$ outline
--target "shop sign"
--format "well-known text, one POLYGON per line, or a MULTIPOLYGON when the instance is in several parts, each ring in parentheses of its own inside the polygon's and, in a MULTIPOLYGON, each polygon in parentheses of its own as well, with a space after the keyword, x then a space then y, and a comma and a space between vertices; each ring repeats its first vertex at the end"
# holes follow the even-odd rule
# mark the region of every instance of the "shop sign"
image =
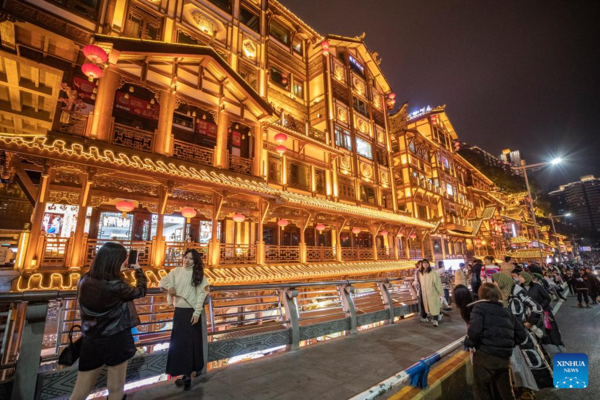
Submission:
POLYGON ((97 88, 97 84, 95 82, 91 82, 87 79, 82 78, 78 77, 73 77, 73 85, 75 89, 77 89, 79 96, 85 99, 91 99, 94 89, 97 88))
POLYGON ((205 121, 198 119, 196 125, 196 129, 198 133, 209 136, 213 137, 217 137, 217 125, 213 123, 205 121))
POLYGON ((126 93, 121 92, 117 92, 115 106, 116 107, 123 110, 146 119, 157 120, 159 119, 159 108, 160 106, 156 104, 152 104, 148 101, 138 98, 130 94, 127 99, 125 96, 126 93))

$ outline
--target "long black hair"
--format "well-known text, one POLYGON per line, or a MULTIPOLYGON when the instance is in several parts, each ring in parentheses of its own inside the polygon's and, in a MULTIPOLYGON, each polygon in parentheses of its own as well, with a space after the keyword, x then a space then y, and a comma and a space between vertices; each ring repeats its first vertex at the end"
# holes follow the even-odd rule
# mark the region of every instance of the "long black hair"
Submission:
POLYGON ((460 284, 455 286, 453 295, 455 303, 460 311, 461 316, 464 321, 468 324, 470 323, 470 318, 471 308, 466 306, 474 301, 473 296, 471 292, 465 285, 460 284))
POLYGON ((119 243, 113 242, 107 242, 99 249, 96 255, 89 271, 89 276, 94 279, 110 281, 111 280, 115 280, 122 279, 121 268, 127 257, 127 252, 124 246, 119 243))
POLYGON ((204 277, 203 261, 200 253, 195 249, 187 249, 184 255, 184 257, 190 253, 194 262, 192 277, 192 286, 196 286, 200 285, 204 277))
POLYGON ((424 259, 420 261, 422 264, 426 262, 427 264, 427 269, 422 272, 424 273, 428 273, 432 271, 431 264, 428 259, 424 259))

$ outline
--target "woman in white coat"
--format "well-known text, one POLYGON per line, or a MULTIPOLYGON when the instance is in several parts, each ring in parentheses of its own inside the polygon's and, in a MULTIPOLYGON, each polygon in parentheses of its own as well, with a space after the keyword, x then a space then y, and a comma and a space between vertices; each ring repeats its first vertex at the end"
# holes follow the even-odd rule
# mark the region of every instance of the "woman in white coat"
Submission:
POLYGON ((430 322, 426 315, 431 315, 435 327, 439 326, 439 317, 441 310, 441 305, 440 296, 444 295, 441 282, 439 275, 432 269, 428 259, 421 260, 421 268, 418 275, 424 307, 421 314, 421 322, 430 322))

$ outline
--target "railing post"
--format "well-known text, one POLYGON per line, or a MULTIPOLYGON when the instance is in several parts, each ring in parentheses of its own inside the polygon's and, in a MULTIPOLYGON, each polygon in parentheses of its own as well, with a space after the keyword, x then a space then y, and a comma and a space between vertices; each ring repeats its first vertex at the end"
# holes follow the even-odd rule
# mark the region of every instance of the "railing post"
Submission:
POLYGON ((349 285, 344 285, 340 286, 340 293, 344 310, 349 314, 350 318, 350 330, 351 334, 357 334, 357 320, 356 311, 353 299, 351 295, 354 291, 354 287, 348 284, 349 285))
POLYGON ((284 306, 286 315, 289 319, 291 326, 291 350, 299 350, 300 336, 299 321, 298 310, 294 299, 298 296, 298 290, 286 288, 282 293, 284 302, 284 306))
POLYGON ((395 315, 394 314, 393 300, 389 291, 390 286, 392 285, 388 282, 382 282, 377 284, 382 295, 383 300, 384 302, 388 307, 390 315, 390 323, 393 324, 395 315))
POLYGON ((23 329, 20 352, 15 371, 15 379, 13 385, 12 394, 11 398, 17 400, 32 400, 35 398, 37 377, 38 373, 46 318, 48 306, 48 301, 44 302, 30 302, 27 304, 26 319, 23 329))

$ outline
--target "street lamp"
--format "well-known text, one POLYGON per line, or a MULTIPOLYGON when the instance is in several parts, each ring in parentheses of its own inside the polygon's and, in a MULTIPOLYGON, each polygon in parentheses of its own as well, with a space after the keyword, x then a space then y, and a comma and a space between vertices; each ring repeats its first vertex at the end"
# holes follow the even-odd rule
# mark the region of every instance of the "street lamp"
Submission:
POLYGON ((557 232, 556 232, 554 220, 559 219, 563 217, 570 217, 572 213, 566 213, 562 215, 558 215, 554 216, 550 213, 547 217, 551 220, 555 241, 558 251, 560 260, 563 261, 562 253, 560 247, 557 236, 557 232))
MULTIPOLYGON (((521 160, 521 166, 512 166, 511 168, 515 169, 522 170, 526 185, 528 196, 528 203, 533 220, 535 237, 536 237, 537 247, 539 247, 539 235, 532 197, 527 173, 527 169, 540 168, 544 166, 551 165, 555 165, 559 164, 563 161, 562 158, 558 157, 549 162, 545 162, 527 165, 524 159, 521 160)), ((541 259, 541 252, 540 257, 541 259)))

